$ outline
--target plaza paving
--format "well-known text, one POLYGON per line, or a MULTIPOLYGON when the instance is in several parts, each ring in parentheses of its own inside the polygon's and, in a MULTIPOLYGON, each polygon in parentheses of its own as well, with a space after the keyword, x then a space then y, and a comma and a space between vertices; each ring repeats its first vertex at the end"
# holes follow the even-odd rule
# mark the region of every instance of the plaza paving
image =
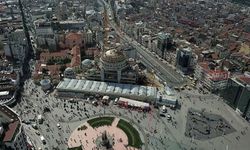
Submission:
POLYGON ((193 109, 189 109, 188 112, 187 116, 187 120, 186 127, 185 136, 189 136, 188 137, 200 140, 205 140, 213 138, 220 136, 229 134, 235 131, 235 129, 223 118, 219 115, 208 113, 202 110, 203 111, 198 111, 193 109))
POLYGON ((13 108, 20 115, 21 119, 34 123, 38 114, 42 114, 45 121, 41 124, 37 124, 39 130, 32 129, 31 125, 26 125, 24 129, 36 147, 40 147, 43 149, 53 150, 53 148, 57 148, 61 150, 66 150, 70 135, 77 127, 86 122, 89 118, 106 115, 111 115, 118 116, 127 120, 136 127, 142 137, 144 145, 143 145, 142 149, 153 150, 167 150, 172 149, 176 150, 181 149, 201 149, 210 150, 233 149, 249 150, 248 141, 250 137, 249 124, 243 119, 220 99, 216 96, 211 94, 203 95, 194 90, 192 91, 183 91, 179 93, 181 109, 174 110, 168 109, 167 113, 171 115, 173 119, 169 121, 164 117, 160 117, 157 109, 152 109, 151 113, 146 113, 122 109, 112 104, 112 103, 108 106, 98 106, 96 107, 86 101, 87 98, 79 99, 77 103, 72 103, 66 98, 56 98, 53 93, 46 96, 39 86, 33 84, 32 80, 27 80, 25 84, 22 100, 13 108), (229 134, 206 140, 197 140, 184 136, 188 111, 191 108, 199 110, 205 109, 209 113, 221 115, 236 131, 229 134), (39 135, 35 134, 38 131, 45 137, 46 141, 45 146, 41 143, 39 135), (44 112, 44 107, 50 108, 51 112, 44 112), (62 128, 58 130, 57 123, 60 123, 62 128))
POLYGON ((75 129, 69 138, 68 144, 70 148, 73 147, 77 147, 82 145, 83 149, 95 150, 98 148, 97 145, 97 138, 101 136, 106 130, 107 134, 113 138, 113 148, 116 150, 126 150, 127 148, 132 150, 136 150, 136 148, 128 147, 127 147, 128 143, 128 139, 126 135, 121 129, 117 128, 117 125, 119 121, 119 118, 115 118, 111 126, 102 126, 97 128, 93 128, 87 123, 86 122, 80 126, 86 125, 85 126, 88 128, 85 130, 79 130, 75 129))

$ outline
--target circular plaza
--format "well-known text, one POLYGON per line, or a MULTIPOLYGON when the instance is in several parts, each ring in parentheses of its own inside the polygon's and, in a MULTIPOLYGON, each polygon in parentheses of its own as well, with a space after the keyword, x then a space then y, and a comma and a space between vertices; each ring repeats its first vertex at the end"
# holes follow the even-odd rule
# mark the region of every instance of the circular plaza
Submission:
POLYGON ((98 117, 91 119, 77 127, 72 133, 68 139, 68 148, 71 149, 76 149, 76 148, 80 150, 82 149, 95 150, 128 150, 126 149, 136 150, 141 148, 143 144, 139 133, 130 123, 125 120, 119 118, 107 116, 103 117, 98 117))

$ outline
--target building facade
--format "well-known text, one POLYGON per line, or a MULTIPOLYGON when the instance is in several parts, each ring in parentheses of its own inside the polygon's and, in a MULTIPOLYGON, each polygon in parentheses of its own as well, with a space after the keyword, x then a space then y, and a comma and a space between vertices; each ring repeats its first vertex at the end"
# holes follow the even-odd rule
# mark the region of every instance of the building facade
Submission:
POLYGON ((157 49, 156 53, 162 58, 164 59, 166 58, 165 54, 166 56, 167 50, 169 50, 170 49, 173 41, 172 40, 172 36, 168 33, 164 33, 160 32, 159 34, 158 32, 157 39, 157 49))
POLYGON ((57 41, 56 37, 54 33, 54 31, 50 23, 48 23, 42 20, 38 20, 34 22, 35 28, 35 34, 37 46, 38 47, 51 50, 56 50, 57 46, 57 41))
POLYGON ((20 75, 18 71, 14 71, 13 66, 9 65, 9 63, 6 67, 3 62, 0 66, 0 71, 1 69, 0 76, 0 104, 4 104, 9 105, 13 104, 16 100, 17 91, 19 90, 20 75))
POLYGON ((245 118, 249 121, 250 119, 250 76, 249 76, 242 75, 237 77, 231 78, 229 79, 226 88, 220 92, 220 95, 223 97, 227 104, 233 108, 238 112, 245 118))
POLYGON ((195 75, 194 75, 196 79, 198 79, 201 85, 211 91, 215 91, 224 89, 226 88, 229 75, 229 73, 230 72, 219 69, 211 69, 208 62, 202 62, 198 64, 197 65, 195 71, 195 75))
POLYGON ((25 59, 27 55, 27 41, 23 30, 19 29, 8 34, 8 39, 7 44, 4 46, 5 54, 8 58, 9 57, 14 60, 21 62, 21 63, 24 62, 25 59))

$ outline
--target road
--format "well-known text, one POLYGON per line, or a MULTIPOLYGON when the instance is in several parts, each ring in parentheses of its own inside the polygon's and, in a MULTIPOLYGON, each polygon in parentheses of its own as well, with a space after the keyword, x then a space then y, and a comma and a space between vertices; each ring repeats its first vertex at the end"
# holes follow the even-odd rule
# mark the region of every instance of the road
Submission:
MULTIPOLYGON (((155 70, 157 75, 162 81, 174 86, 183 84, 185 82, 181 75, 179 74, 169 66, 161 61, 157 58, 146 48, 136 41, 131 38, 119 29, 113 19, 109 21, 109 25, 114 29, 119 37, 123 40, 128 43, 136 49, 137 53, 141 56, 142 62, 145 65, 149 68, 155 70)), ((109 6, 106 2, 104 2, 108 9, 107 9, 109 14, 113 14, 109 6)))
POLYGON ((38 148, 39 147, 43 149, 45 148, 43 144, 42 145, 42 141, 41 141, 39 136, 35 134, 36 130, 35 132, 35 128, 34 130, 31 126, 24 124, 23 123, 23 127, 27 136, 31 139, 32 139, 33 143, 34 141, 34 146, 38 148))

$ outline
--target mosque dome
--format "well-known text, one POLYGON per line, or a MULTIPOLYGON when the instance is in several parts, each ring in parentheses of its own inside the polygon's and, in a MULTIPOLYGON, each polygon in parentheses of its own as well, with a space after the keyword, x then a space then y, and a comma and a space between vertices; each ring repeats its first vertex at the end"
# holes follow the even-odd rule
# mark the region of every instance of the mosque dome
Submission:
POLYGON ((122 51, 116 50, 117 49, 113 49, 106 51, 102 56, 101 60, 102 58, 102 60, 107 62, 112 63, 120 62, 126 60, 126 58, 122 51))
POLYGON ((66 78, 70 78, 71 79, 75 78, 75 73, 73 69, 69 67, 65 69, 64 74, 65 79, 66 78))
POLYGON ((104 70, 112 70, 114 71, 121 70, 127 67, 128 63, 127 65, 127 60, 125 55, 124 55, 122 51, 116 49, 113 49, 109 50, 102 54, 100 61, 101 61, 101 64, 104 70))
POLYGON ((90 59, 86 59, 81 62, 82 67, 85 67, 90 68, 92 65, 93 64, 91 60, 90 59))

